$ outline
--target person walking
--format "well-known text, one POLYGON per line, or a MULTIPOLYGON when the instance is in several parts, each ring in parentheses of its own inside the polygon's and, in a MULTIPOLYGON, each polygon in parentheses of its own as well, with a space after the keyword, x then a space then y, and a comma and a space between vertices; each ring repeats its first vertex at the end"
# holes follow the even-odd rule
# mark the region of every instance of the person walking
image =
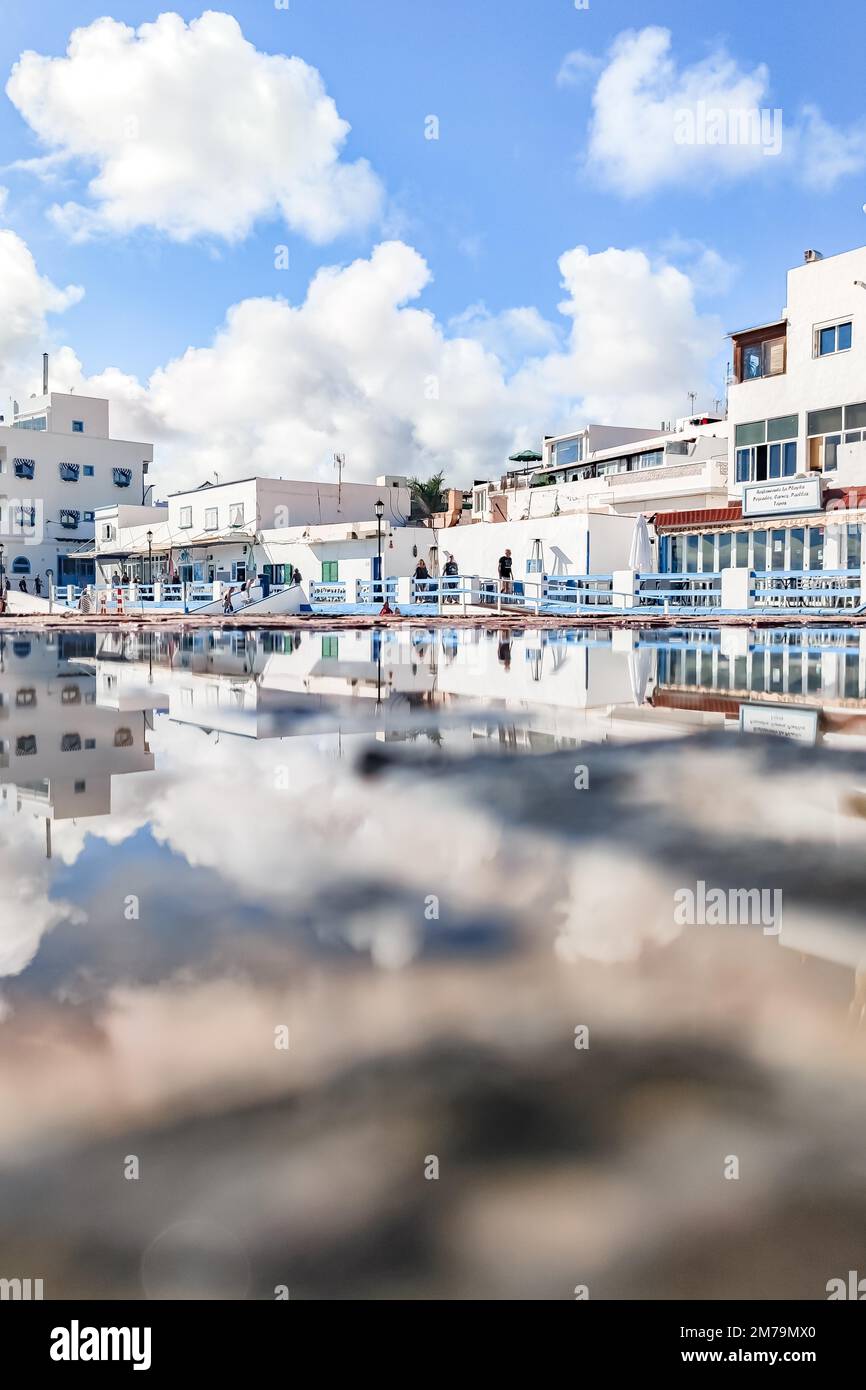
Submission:
POLYGON ((506 548, 503 555, 499 558, 498 565, 498 572, 500 583, 500 589, 502 594, 509 594, 513 593, 513 566, 512 553, 510 549, 506 548))
POLYGON ((22 576, 19 582, 19 589, 23 594, 28 592, 26 577, 22 576))
POLYGON ((300 585, 302 582, 302 577, 299 568, 295 566, 292 573, 291 582, 294 585, 300 585))
POLYGON ((43 585, 41 575, 37 574, 34 581, 34 588, 36 596, 41 596, 43 585))
POLYGON ((224 596, 223 605, 223 611, 225 615, 232 614, 233 612, 233 595, 235 591, 233 587, 229 587, 224 596))

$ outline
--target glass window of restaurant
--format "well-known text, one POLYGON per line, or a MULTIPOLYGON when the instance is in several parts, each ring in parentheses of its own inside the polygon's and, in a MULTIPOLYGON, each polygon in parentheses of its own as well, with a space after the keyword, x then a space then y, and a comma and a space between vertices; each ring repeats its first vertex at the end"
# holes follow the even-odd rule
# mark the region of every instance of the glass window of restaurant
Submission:
POLYGON ((843 409, 842 406, 809 412, 807 416, 808 452, 808 466, 810 471, 827 472, 834 471, 837 466, 837 449, 842 440, 843 422, 843 409))

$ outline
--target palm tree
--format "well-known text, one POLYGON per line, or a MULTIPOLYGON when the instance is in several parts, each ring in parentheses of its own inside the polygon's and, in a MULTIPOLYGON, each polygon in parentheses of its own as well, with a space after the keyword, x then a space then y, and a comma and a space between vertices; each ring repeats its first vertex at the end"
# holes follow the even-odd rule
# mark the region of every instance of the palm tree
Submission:
POLYGON ((416 477, 411 478, 409 482, 410 489, 413 500, 424 514, 428 514, 445 510, 445 497, 443 489, 444 471, 440 470, 425 481, 420 480, 416 477))

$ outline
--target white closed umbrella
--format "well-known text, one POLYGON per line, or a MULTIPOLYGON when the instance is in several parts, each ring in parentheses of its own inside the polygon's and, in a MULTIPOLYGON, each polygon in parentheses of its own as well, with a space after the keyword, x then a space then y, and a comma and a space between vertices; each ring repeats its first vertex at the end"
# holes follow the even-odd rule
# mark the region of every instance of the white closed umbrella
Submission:
POLYGON ((640 707, 645 701, 653 663, 653 653, 651 648, 639 645, 628 652, 628 669, 633 701, 634 705, 640 707))
POLYGON ((838 570, 843 568, 842 549, 843 527, 839 524, 826 525, 823 552, 823 570, 838 570))
POLYGON ((653 567, 653 556, 647 521, 644 514, 639 514, 636 518, 630 546, 628 564, 629 568, 640 573, 650 572, 653 567))

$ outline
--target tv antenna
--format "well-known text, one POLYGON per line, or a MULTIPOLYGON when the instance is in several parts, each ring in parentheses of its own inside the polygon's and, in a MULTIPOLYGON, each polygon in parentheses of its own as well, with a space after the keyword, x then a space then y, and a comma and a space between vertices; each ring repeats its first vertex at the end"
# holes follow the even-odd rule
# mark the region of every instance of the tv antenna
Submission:
POLYGON ((333 456, 334 462, 338 475, 338 510, 341 510, 341 494, 343 470, 345 466, 345 454, 335 452, 333 456))

